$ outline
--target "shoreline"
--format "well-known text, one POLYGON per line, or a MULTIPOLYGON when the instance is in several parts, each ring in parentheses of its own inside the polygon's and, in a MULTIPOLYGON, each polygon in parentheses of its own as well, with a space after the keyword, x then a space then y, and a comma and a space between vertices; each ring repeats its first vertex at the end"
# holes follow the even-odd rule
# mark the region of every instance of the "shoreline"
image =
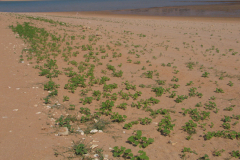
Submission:
POLYGON ((240 3, 236 2, 238 3, 217 4, 213 5, 214 4, 208 5, 199 5, 179 6, 159 7, 145 8, 133 9, 117 10, 95 11, 82 11, 60 12, 19 12, 22 13, 32 13, 52 15, 77 16, 86 16, 107 17, 130 18, 156 19, 160 18, 161 19, 186 19, 197 19, 204 20, 202 19, 209 20, 213 19, 216 20, 229 20, 227 21, 238 20, 239 22, 240 16, 240 3))
MULTIPOLYGON (((239 22, 240 18, 240 17, 227 17, 207 16, 167 16, 152 14, 152 10, 165 9, 170 9, 179 8, 177 9, 185 8, 199 10, 203 9, 207 10, 211 9, 215 10, 219 9, 220 11, 223 7, 226 10, 232 9, 233 10, 240 9, 240 3, 237 7, 235 3, 228 3, 227 8, 226 5, 199 5, 185 6, 167 7, 163 7, 145 8, 139 9, 123 10, 95 11, 83 11, 77 12, 79 11, 71 12, 35 12, 34 14, 40 15, 44 15, 65 16, 79 16, 87 17, 116 18, 137 19, 151 19, 172 20, 177 20, 184 21, 188 20, 193 21, 215 21, 224 22, 222 21, 231 22, 239 22), (131 11, 132 12, 127 12, 127 11, 131 11)), ((27 14, 31 12, 26 12, 27 14)))

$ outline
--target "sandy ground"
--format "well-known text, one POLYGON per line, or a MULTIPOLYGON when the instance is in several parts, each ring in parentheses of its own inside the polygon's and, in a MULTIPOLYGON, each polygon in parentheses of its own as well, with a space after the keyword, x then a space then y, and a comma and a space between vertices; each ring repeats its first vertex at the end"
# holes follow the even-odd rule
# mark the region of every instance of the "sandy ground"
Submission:
MULTIPOLYGON (((102 148, 105 159, 123 159, 113 157, 111 150, 114 146, 123 146, 131 149, 135 156, 141 149, 125 142, 132 135, 134 130, 142 130, 144 136, 148 138, 154 138, 154 143, 143 149, 151 160, 181 159, 182 151, 184 147, 190 148, 198 154, 186 153, 186 159, 198 159, 208 153, 209 159, 222 159, 231 157, 232 150, 239 150, 239 141, 235 139, 215 138, 204 140, 204 133, 211 131, 225 130, 222 126, 223 122, 220 120, 226 116, 239 115, 240 77, 240 65, 239 61, 240 55, 239 37, 240 33, 240 22, 238 18, 207 18, 193 17, 189 18, 136 16, 94 14, 89 14, 77 12, 71 13, 24 13, 20 14, 10 13, 0 13, 0 34, 0 66, 0 103, 0 125, 1 129, 0 136, 0 159, 65 159, 72 156, 76 159, 82 159, 71 152, 72 142, 80 140, 89 147, 93 144, 97 144, 98 148, 102 148), (102 64, 95 67, 94 77, 106 76, 112 78, 107 84, 118 83, 118 88, 113 90, 111 94, 121 91, 135 93, 135 91, 126 91, 123 82, 128 81, 137 87, 136 91, 141 91, 142 95, 136 100, 123 100, 118 96, 115 106, 124 102, 128 104, 126 111, 115 107, 113 111, 128 117, 124 123, 113 123, 101 133, 82 135, 77 133, 72 133, 67 136, 57 136, 59 126, 54 122, 62 115, 75 115, 79 120, 83 115, 79 113, 80 107, 88 107, 92 113, 107 99, 103 98, 99 101, 94 100, 91 104, 83 105, 79 99, 84 97, 78 95, 83 88, 78 87, 74 94, 63 88, 70 78, 63 74, 52 80, 60 85, 57 96, 52 99, 50 104, 45 104, 43 99, 48 95, 43 86, 50 80, 43 76, 39 76, 39 70, 32 67, 36 65, 36 60, 28 61, 25 57, 23 62, 19 62, 22 49, 30 47, 7 26, 12 25, 16 26, 17 22, 21 23, 28 22, 53 34, 76 36, 76 40, 71 42, 70 38, 65 39, 75 46, 94 43, 88 41, 88 36, 99 34, 94 45, 94 53, 102 44, 106 49, 106 53, 101 53, 97 56, 102 64), (149 106, 154 110, 162 108, 171 110, 175 112, 170 114, 175 126, 170 136, 163 136, 157 129, 157 125, 165 116, 159 115, 154 119, 145 110, 130 107, 131 103, 152 97, 161 100, 159 104, 149 106), (197 108, 201 111, 210 111, 210 118, 197 122, 197 133, 192 135, 192 140, 186 140, 187 133, 181 129, 191 118, 189 114, 183 116, 181 108, 197 108), (181 103, 176 103, 174 98, 169 98, 169 92, 157 98, 150 88, 158 86, 156 80, 166 80, 164 88, 171 88, 171 92, 176 91, 177 95, 188 95, 190 87, 196 87, 197 91, 203 94, 202 98, 190 97, 181 103), (124 124, 145 117, 152 118, 152 122, 148 125, 135 125, 129 130, 123 129, 124 124), (54 25, 47 22, 30 19, 26 16, 41 17, 67 23, 69 26, 54 25), (112 72, 106 69, 106 64, 111 64, 118 70, 122 70, 124 75, 120 78, 112 76, 112 72), (204 104, 210 101, 215 102, 219 110, 217 114, 212 110, 206 110, 204 104), (154 71, 153 78, 146 78, 142 74, 147 71, 154 71), (213 156, 214 151, 225 149, 220 157, 213 156), (73 103, 76 107, 73 112, 65 108, 73 103), (114 51, 123 55, 116 58, 112 58, 114 51), (51 107, 59 103, 64 107, 59 109, 51 107), (231 105, 235 105, 232 111, 223 110, 231 105), (217 87, 223 89, 224 93, 215 93, 217 87), (193 70, 186 67, 189 62, 193 63, 193 70), (208 78, 201 77, 204 72, 210 73, 208 78), (71 100, 63 102, 63 96, 68 96, 71 100), (177 83, 170 80, 174 77, 180 78, 177 83), (194 107, 198 102, 202 102, 202 107, 194 107), (173 84, 181 85, 176 89, 172 88, 173 84), (143 84, 150 87, 140 88, 139 84, 143 84), (185 85, 191 81, 195 83, 190 86, 185 85), (228 85, 229 81, 233 83, 233 88, 228 85), (205 123, 206 130, 200 127, 205 123), (82 35, 86 35, 86 39, 81 39, 82 35), (84 25, 89 29, 81 29, 84 25), (108 57, 100 58, 108 53, 108 57), (109 45, 111 49, 107 49, 106 45, 109 45), (101 70, 106 70, 105 75, 101 70), (216 100, 210 100, 214 96, 216 100), (212 121, 214 127, 210 127, 212 121), (169 145, 169 141, 175 142, 169 145), (128 59, 133 60, 130 64, 128 59), (145 66, 146 70, 141 69, 145 66)), ((72 65, 67 64, 60 55, 56 58, 59 71, 67 67, 74 67, 74 71, 79 70, 72 65)), ((73 52, 77 51, 81 53, 76 57, 70 57, 69 61, 74 60, 78 62, 84 61, 83 56, 89 52, 74 48, 73 52)), ((84 130, 91 123, 86 125, 78 122, 72 124, 76 130, 80 128, 84 130)), ((240 132, 239 124, 232 125, 239 120, 231 119, 231 129, 240 132)), ((102 90, 102 85, 93 85, 92 90, 102 90)), ((95 152, 91 150, 90 155, 92 159, 95 152)), ((111 121, 109 116, 103 116, 103 118, 111 121)), ((62 48, 67 47, 64 41, 62 48)), ((98 63, 89 60, 93 65, 98 63)), ((86 94, 89 98, 92 92, 86 94)), ((38 65, 44 65, 44 61, 38 65)))

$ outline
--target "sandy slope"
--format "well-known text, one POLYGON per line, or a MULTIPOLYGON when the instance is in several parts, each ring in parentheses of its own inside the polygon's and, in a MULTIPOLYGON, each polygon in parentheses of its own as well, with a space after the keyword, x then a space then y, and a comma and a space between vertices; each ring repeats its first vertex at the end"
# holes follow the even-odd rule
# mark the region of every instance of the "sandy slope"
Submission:
MULTIPOLYGON (((218 115, 211 111, 211 118, 200 123, 207 123, 206 131, 223 130, 221 118, 225 115, 240 114, 239 104, 240 86, 240 65, 239 60, 240 52, 239 39, 240 23, 239 19, 207 18, 177 18, 126 16, 118 16, 75 13, 25 13, 22 18, 17 18, 20 14, 0 13, 0 20, 0 45, 0 79, 0 117, 2 130, 0 134, 0 159, 62 159, 62 156, 54 157, 55 148, 61 153, 65 150, 57 147, 71 147, 72 141, 86 138, 87 142, 96 140, 99 148, 103 148, 104 155, 108 155, 108 159, 114 159, 108 147, 123 146, 131 148, 135 155, 139 148, 126 143, 127 138, 132 135, 133 131, 140 129, 147 138, 155 138, 155 142, 144 150, 151 159, 180 159, 181 150, 185 147, 189 147, 199 154, 186 154, 191 159, 196 159, 207 153, 211 159, 220 159, 212 155, 214 149, 224 149, 221 158, 230 157, 229 151, 240 149, 238 141, 220 138, 216 138, 206 141, 202 138, 204 131, 198 125, 197 133, 192 136, 193 140, 186 141, 187 133, 180 129, 191 117, 181 115, 181 108, 193 108, 197 102, 207 103, 212 96, 216 97, 215 101, 219 109, 218 115), (111 72, 107 71, 106 76, 111 77, 110 83, 116 83, 120 86, 113 93, 118 92, 125 87, 121 83, 127 81, 137 86, 137 91, 141 91, 143 99, 154 97, 160 100, 159 104, 152 106, 153 110, 161 108, 174 110, 176 114, 170 113, 176 125, 170 137, 161 135, 157 130, 157 124, 164 117, 160 115, 149 125, 144 126, 139 124, 127 131, 122 128, 125 122, 118 124, 114 123, 104 133, 100 133, 89 136, 84 135, 54 136, 58 132, 51 126, 56 126, 54 121, 62 115, 75 114, 80 118, 79 107, 89 107, 93 113, 95 108, 100 103, 95 100, 92 104, 83 106, 79 101, 79 94, 80 88, 73 94, 68 92, 62 87, 68 82, 66 76, 62 75, 53 80, 60 85, 59 94, 52 102, 64 105, 75 104, 77 113, 64 110, 53 110, 46 107, 42 100, 48 93, 42 89, 48 78, 38 76, 39 70, 31 68, 37 63, 30 64, 25 59, 24 63, 19 63, 19 57, 23 48, 29 47, 8 28, 8 25, 30 21, 38 27, 42 27, 51 32, 55 31, 59 34, 67 33, 71 35, 95 35, 98 29, 102 35, 96 45, 110 45, 114 50, 106 50, 110 57, 100 60, 103 64, 96 68, 96 77, 105 76, 100 71, 106 69, 106 64, 110 64, 124 71, 123 78, 116 78, 111 76, 111 72), (181 103, 176 103, 167 93, 160 97, 155 97, 155 93, 149 88, 139 88, 139 84, 156 85, 156 79, 167 80, 164 88, 171 87, 173 83, 181 85, 178 89, 170 89, 177 91, 177 95, 188 95, 190 87, 196 87, 198 92, 204 93, 202 98, 194 97, 188 99, 181 103), (75 25, 70 27, 54 26, 45 22, 28 19, 24 16, 38 16, 75 25), (141 74, 149 70, 152 71, 156 70, 160 74, 152 79, 140 78, 141 74), (198 62, 190 71, 186 66, 187 62, 198 62), (122 53, 122 57, 116 58, 111 58, 114 51, 122 53), (91 28, 84 32, 76 25, 88 26, 91 28), (224 111, 223 109, 232 105, 236 105, 233 111, 224 111), (141 56, 137 59, 135 55, 127 53, 132 49, 141 56), (61 102, 65 94, 70 97, 70 102, 61 102), (205 71, 210 73, 209 78, 200 77, 205 71), (222 88, 226 93, 215 93, 216 88, 222 88), (171 82, 173 76, 179 77, 179 82, 171 82), (234 88, 227 85, 229 81, 234 82, 234 88), (178 143, 175 145, 168 144, 169 140, 178 143), (190 81, 195 83, 191 86, 185 86, 190 81), (117 41, 121 42, 121 46, 114 45, 117 41), (132 59, 132 63, 127 63, 127 59, 132 59), (171 67, 161 65, 171 63, 171 67), (140 45, 139 49, 131 45, 140 45), (174 74, 175 70, 179 70, 179 74, 174 74), (140 65, 133 63, 140 60, 140 65), (215 127, 210 128, 211 121, 215 127), (139 37, 140 33, 147 37, 139 37), (221 73, 224 78, 219 80, 221 73), (122 62, 122 68, 117 67, 122 62), (147 70, 141 70, 144 65, 147 70), (239 52, 233 56, 232 52, 239 52), (178 66, 174 70, 173 66, 178 66)), ((124 111, 115 107, 114 111, 128 116, 126 124, 139 118, 150 117, 145 111, 130 107, 132 100, 125 101, 118 98, 117 105, 124 102, 128 103, 128 109, 124 111)), ((58 56, 58 68, 70 67, 58 56)), ((89 53, 79 50, 81 54, 70 60, 82 61, 83 54, 89 53)), ((236 120, 231 121, 232 129, 239 132, 239 123, 235 126, 232 125, 236 120)), ((80 43, 80 45, 87 43, 86 40, 77 39, 74 44, 80 43)), ((101 90, 102 86, 94 86, 93 90, 101 90)), ((84 124, 78 124, 80 128, 84 128, 84 124)), ((204 104, 200 110, 204 110, 204 104)), ((70 155, 66 152, 65 157, 70 155)))

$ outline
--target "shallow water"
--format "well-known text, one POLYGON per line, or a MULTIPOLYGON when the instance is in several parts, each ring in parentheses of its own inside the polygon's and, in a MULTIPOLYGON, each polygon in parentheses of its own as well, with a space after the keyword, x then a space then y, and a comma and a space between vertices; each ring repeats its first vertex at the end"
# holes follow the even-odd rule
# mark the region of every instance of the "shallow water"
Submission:
POLYGON ((56 0, 52 1, 11 1, 7 2, 3 1, 0 1, 0 12, 58 12, 81 11, 95 11, 112 10, 129 9, 146 8, 155 7, 176 6, 193 5, 214 4, 218 4, 221 2, 212 2, 214 1, 208 2, 204 1, 200 2, 199 0, 191 0, 191 2, 182 2, 182 0, 168 1, 170 0, 56 0))

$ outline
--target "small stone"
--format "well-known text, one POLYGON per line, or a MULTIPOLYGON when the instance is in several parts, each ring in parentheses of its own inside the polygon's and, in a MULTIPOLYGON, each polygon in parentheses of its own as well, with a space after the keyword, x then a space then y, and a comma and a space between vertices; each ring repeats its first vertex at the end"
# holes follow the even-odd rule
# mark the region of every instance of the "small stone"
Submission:
POLYGON ((91 133, 97 133, 99 131, 96 129, 94 129, 89 132, 91 133))
POLYGON ((127 132, 123 131, 124 134, 127 132))
POLYGON ((94 144, 89 148, 93 149, 97 147, 98 147, 98 145, 94 145, 94 144))
POLYGON ((98 157, 99 155, 98 154, 94 154, 94 157, 98 157))
POLYGON ((96 119, 94 119, 94 122, 97 123, 99 121, 96 119))
POLYGON ((92 140, 94 141, 91 142, 100 142, 98 141, 92 140))
POLYGON ((167 142, 172 145, 176 145, 177 143, 178 142, 173 142, 170 140, 167 142))
POLYGON ((42 112, 38 112, 35 114, 40 114, 42 112))
POLYGON ((99 133, 103 133, 103 131, 102 130, 98 130, 99 133))
POLYGON ((3 116, 2 118, 9 118, 7 116, 3 116))
POLYGON ((21 88, 16 88, 16 90, 19 90, 21 88))
POLYGON ((99 31, 97 31, 96 34, 96 36, 102 36, 102 33, 99 31))
POLYGON ((13 111, 18 111, 18 109, 14 109, 13 111))
POLYGON ((80 132, 81 135, 84 135, 84 131, 83 131, 80 129, 78 129, 77 132, 80 132))
POLYGON ((67 136, 69 132, 67 127, 63 127, 60 129, 60 133, 59 131, 58 134, 60 136, 67 136))

